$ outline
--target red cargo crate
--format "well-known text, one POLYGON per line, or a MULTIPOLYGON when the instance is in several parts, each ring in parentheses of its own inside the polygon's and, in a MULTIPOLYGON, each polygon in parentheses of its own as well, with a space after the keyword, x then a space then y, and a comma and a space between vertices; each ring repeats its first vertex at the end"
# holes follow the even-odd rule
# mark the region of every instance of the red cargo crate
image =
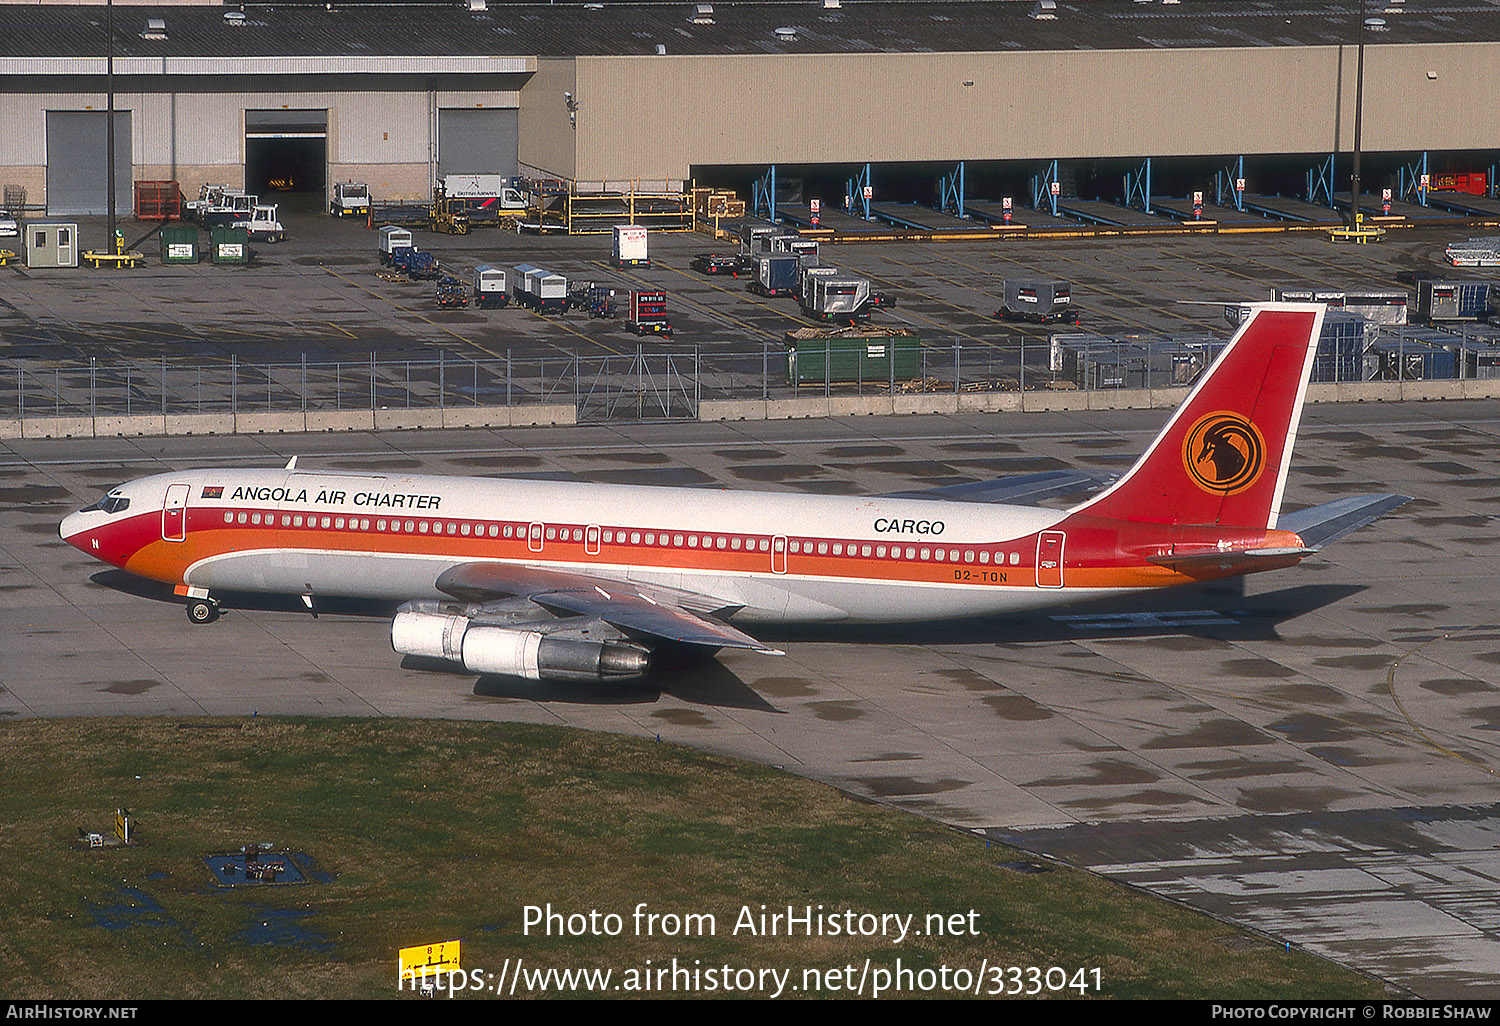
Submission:
POLYGON ((134 209, 135 217, 140 220, 179 220, 182 215, 183 198, 178 181, 136 181, 134 185, 134 209))
POLYGON ((1448 171, 1435 173, 1432 177, 1433 188, 1440 190, 1450 190, 1468 194, 1483 196, 1487 194, 1487 173, 1483 171, 1473 172, 1461 172, 1448 171))

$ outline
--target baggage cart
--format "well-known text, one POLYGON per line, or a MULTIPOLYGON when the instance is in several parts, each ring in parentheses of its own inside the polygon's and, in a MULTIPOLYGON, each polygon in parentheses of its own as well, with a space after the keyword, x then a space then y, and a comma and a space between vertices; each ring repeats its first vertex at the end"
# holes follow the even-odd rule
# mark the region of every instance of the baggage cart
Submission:
POLYGON ((670 338, 672 334, 672 328, 667 315, 667 297, 664 291, 645 291, 633 290, 630 294, 630 315, 627 323, 629 328, 638 335, 658 335, 670 338))
POLYGON ((618 315, 617 292, 615 288, 589 283, 584 293, 582 304, 591 318, 601 318, 612 319, 618 315))
POLYGON ((439 306, 443 308, 450 308, 455 307, 462 308, 468 305, 469 296, 464 284, 460 279, 446 275, 439 278, 436 285, 436 299, 439 306))

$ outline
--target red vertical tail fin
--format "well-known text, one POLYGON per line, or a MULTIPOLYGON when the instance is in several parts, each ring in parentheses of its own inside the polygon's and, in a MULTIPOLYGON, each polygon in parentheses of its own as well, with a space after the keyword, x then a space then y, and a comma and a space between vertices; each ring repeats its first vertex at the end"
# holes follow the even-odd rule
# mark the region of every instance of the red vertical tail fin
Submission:
POLYGON ((1143 455, 1116 484, 1076 509, 1092 516, 1154 523, 1270 527, 1276 522, 1312 362, 1326 309, 1322 304, 1267 304, 1258 306, 1143 455))

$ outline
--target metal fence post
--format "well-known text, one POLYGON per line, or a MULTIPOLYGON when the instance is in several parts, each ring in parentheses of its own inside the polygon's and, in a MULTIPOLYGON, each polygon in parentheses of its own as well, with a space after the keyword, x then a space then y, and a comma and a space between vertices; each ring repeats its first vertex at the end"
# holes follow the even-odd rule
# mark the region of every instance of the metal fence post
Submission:
POLYGON ((955 338, 954 345, 954 353, 955 375, 954 390, 956 396, 960 391, 961 373, 961 344, 957 338, 955 338))
POLYGON ((440 410, 445 409, 446 402, 445 361, 445 353, 440 348, 439 353, 439 368, 440 372, 439 379, 439 406, 440 410))
POLYGON ((305 351, 301 354, 300 367, 300 383, 301 405, 302 412, 305 417, 307 410, 307 355, 305 351))
POLYGON ((377 407, 377 396, 375 354, 372 350, 370 354, 370 408, 373 412, 377 407))
POLYGON ((512 406, 512 350, 507 347, 505 362, 506 384, 506 407, 512 406))

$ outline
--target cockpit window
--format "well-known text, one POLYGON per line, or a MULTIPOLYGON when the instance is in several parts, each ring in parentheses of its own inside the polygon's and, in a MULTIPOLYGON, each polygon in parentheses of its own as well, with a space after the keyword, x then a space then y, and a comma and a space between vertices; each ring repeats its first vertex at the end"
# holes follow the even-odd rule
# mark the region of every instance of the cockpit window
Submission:
POLYGON ((112 515, 127 509, 131 501, 126 497, 112 492, 94 503, 83 508, 80 512, 100 510, 112 515))

